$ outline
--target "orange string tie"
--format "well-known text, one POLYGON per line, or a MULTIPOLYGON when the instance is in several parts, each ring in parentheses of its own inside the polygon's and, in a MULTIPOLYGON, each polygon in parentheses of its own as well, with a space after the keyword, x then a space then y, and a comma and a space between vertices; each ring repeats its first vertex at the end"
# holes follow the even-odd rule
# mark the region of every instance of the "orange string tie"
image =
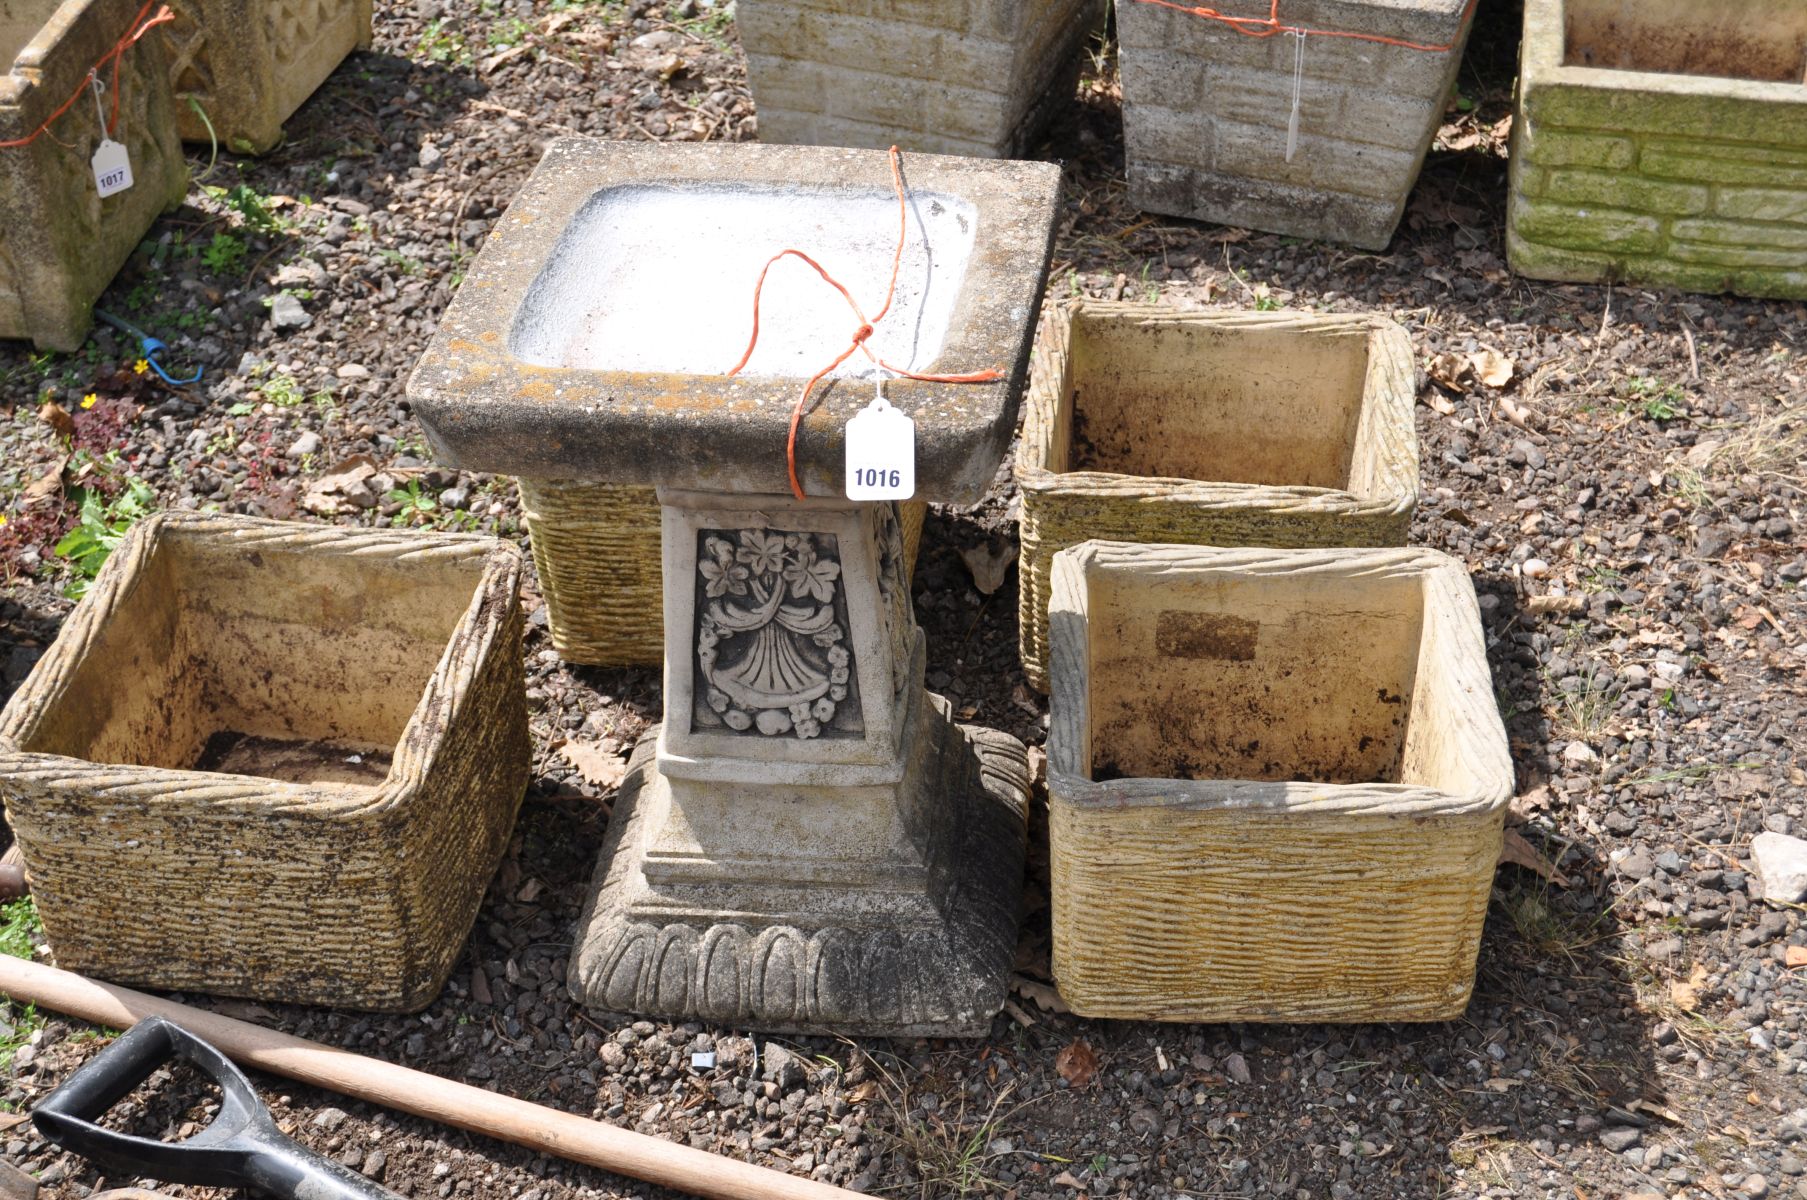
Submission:
MULTIPOLYGON (((1210 7, 1185 4, 1172 0, 1137 0, 1149 4, 1223 23, 1233 30, 1246 36, 1265 38, 1283 33, 1364 41, 1430 53, 1443 53, 1453 49, 1456 42, 1438 45, 1420 43, 1373 34, 1283 25, 1278 15, 1279 0, 1271 0, 1269 16, 1265 18, 1232 16, 1210 7)), ((1475 12, 1479 0, 1469 0, 1458 26, 1465 25, 1475 12)))
POLYGON ((860 322, 847 348, 806 382, 791 414, 786 446, 788 480, 793 494, 798 501, 806 499, 799 477, 797 463, 797 438, 813 387, 857 352, 862 352, 877 365, 897 376, 925 382, 958 383, 988 382, 1003 378, 1003 372, 996 368, 965 374, 924 374, 897 367, 876 356, 867 344, 875 329, 892 308, 907 238, 907 199, 901 172, 901 153, 895 145, 889 151, 893 183, 899 205, 899 233, 884 301, 877 314, 869 319, 850 291, 808 254, 790 247, 772 256, 762 268, 754 289, 751 337, 744 352, 727 376, 737 375, 750 360, 759 339, 761 296, 770 268, 789 255, 802 260, 843 297, 860 322))
POLYGON ((111 108, 103 134, 110 136, 117 126, 119 110, 119 83, 120 61, 126 51, 134 45, 153 27, 176 19, 167 5, 159 6, 154 16, 150 13, 158 0, 146 0, 126 33, 93 66, 72 94, 36 128, 24 137, 0 142, 0 149, 24 147, 47 133, 51 125, 66 113, 110 64, 112 69, 111 108))

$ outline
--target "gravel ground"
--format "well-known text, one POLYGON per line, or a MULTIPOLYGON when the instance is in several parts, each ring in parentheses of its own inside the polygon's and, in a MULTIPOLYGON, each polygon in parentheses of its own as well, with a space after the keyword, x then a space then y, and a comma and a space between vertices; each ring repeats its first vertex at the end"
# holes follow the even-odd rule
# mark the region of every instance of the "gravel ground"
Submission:
MULTIPOLYGON (((567 669, 550 650, 537 594, 528 645, 537 775, 509 854, 446 993, 422 1015, 385 1017, 200 1000, 299 1034, 796 1173, 889 1195, 1746 1197, 1807 1196, 1807 1028, 1803 1028, 1804 909, 1758 900, 1749 864, 1754 834, 1806 832, 1807 603, 1802 602, 1807 307, 1533 282, 1510 277, 1502 257, 1504 153, 1518 14, 1484 5, 1460 90, 1394 246, 1379 255, 1137 214, 1124 203, 1119 105, 1105 52, 1041 152, 1065 165, 1069 188, 1053 289, 1206 306, 1390 312, 1412 332, 1424 366, 1419 411, 1426 490, 1413 538, 1462 557, 1474 573, 1519 775, 1514 824, 1566 879, 1505 865, 1496 883, 1474 1000, 1463 1019, 1442 1026, 1170 1026, 1082 1021, 1060 1011, 1047 981, 1046 827, 1037 817, 1016 1001, 983 1043, 752 1037, 744 1030, 611 1018, 574 1009, 563 991, 568 939, 610 799, 554 749, 563 738, 626 747, 660 712, 657 672, 567 669)), ((132 371, 133 347, 103 330, 80 357, 0 354, 0 698, 15 687, 67 613, 67 568, 48 549, 78 514, 45 474, 117 499, 138 478, 167 506, 522 534, 507 481, 440 470, 428 460, 401 386, 470 258, 552 135, 745 141, 756 129, 731 20, 722 10, 684 3, 417 3, 379 3, 376 49, 353 57, 289 125, 289 142, 262 161, 219 156, 182 209, 162 221, 103 302, 170 341, 172 362, 207 366, 205 385, 177 394, 132 371), (73 423, 72 459, 37 410, 47 392, 73 423)), ((929 682, 970 719, 1040 742, 1046 703, 1025 690, 1016 661, 1015 576, 983 596, 963 556, 1014 550, 1014 500, 1003 480, 981 507, 932 514, 915 596, 930 645, 929 682)), ((261 1081, 287 1129, 407 1196, 535 1199, 649 1194, 652 1189, 267 1078, 261 1081)), ((4 1106, 24 1110, 101 1042, 92 1028, 14 1010, 4 1106)), ((6 1155, 57 1198, 122 1184, 47 1146, 17 1117, 0 1117, 6 1155)), ((173 1082, 121 1107, 133 1129, 173 1137, 206 1118, 206 1095, 173 1082)))

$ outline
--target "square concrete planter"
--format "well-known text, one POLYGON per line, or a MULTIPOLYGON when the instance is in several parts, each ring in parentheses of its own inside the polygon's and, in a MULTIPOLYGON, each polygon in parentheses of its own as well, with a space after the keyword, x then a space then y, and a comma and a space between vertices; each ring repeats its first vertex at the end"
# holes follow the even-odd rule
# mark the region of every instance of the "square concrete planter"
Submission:
POLYGON ((740 0, 735 14, 757 110, 759 138, 764 142, 887 148, 987 157, 1021 157, 1056 106, 1071 99, 1077 79, 1079 50, 1099 15, 1097 0, 740 0))
POLYGON ((1474 591, 1460 562, 1428 550, 1235 550, 1093 542, 1062 553, 1054 565, 1052 726, 1048 737, 1054 976, 1064 1000, 1082 1015, 1182 1021, 1420 1021, 1456 1018, 1466 1007, 1514 776, 1505 733, 1495 705, 1474 591))
MULTIPOLYGON (((1296 38, 1283 33, 1254 37, 1226 23, 1141 0, 1117 0, 1130 202, 1145 210, 1380 250, 1387 247, 1444 111, 1471 23, 1471 0, 1281 0, 1281 25, 1452 48, 1435 52, 1351 37, 1306 36, 1303 53, 1297 145, 1291 162, 1287 160, 1288 130, 1293 108, 1296 38)), ((1267 27, 1270 0, 1229 0, 1214 7, 1253 30, 1267 27)))
POLYGON ((176 115, 182 139, 204 143, 214 139, 240 153, 263 153, 281 141, 283 124, 353 50, 368 49, 372 43, 373 0, 169 0, 177 19, 169 29, 172 42, 171 77, 177 100, 176 115), (206 112, 206 121, 196 114, 190 98, 206 112))
POLYGON ((0 786, 58 965, 124 983, 362 1009, 409 1011, 425 1006, 444 984, 508 838, 529 774, 517 550, 493 539, 324 527, 219 516, 167 515, 141 522, 114 554, 53 645, 0 715, 0 786))
POLYGON ((1415 371, 1409 339, 1396 323, 1375 317, 1183 311, 1155 306, 1084 301, 1052 308, 1041 326, 1014 472, 1021 494, 1020 652, 1030 683, 1047 692, 1047 599, 1052 558, 1060 550, 1091 538, 1235 546, 1383 546, 1404 544, 1418 496, 1418 447, 1413 415, 1415 371))
POLYGON ((1767 297, 1807 298, 1807 3, 1783 0, 1739 6, 1736 10, 1675 0, 1527 0, 1511 161, 1508 254, 1513 270, 1534 278, 1587 282, 1617 281, 1767 297))
MULTIPOLYGON (((656 665, 663 661, 661 517, 655 488, 572 481, 521 478, 518 483, 539 584, 547 605, 554 648, 564 661, 597 666, 656 665)), ((914 568, 927 506, 916 501, 898 505, 906 568, 914 568)))
MULTIPOLYGON (((104 135, 93 98, 82 96, 30 145, 0 149, 0 338, 30 339, 42 350, 75 351, 85 342, 94 303, 161 212, 178 205, 187 191, 188 169, 175 133, 164 37, 154 29, 119 59, 119 114, 114 138, 128 149, 135 186, 102 200, 89 161, 104 135)), ((83 85, 91 68, 130 28, 141 6, 138 0, 13 0, 0 10, 0 142, 29 137, 83 85)))

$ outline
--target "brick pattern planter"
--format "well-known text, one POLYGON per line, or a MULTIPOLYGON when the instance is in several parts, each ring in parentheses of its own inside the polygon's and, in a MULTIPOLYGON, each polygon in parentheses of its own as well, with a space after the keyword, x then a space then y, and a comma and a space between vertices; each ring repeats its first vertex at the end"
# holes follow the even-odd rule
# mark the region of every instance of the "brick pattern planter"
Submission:
POLYGON ((171 77, 177 97, 176 115, 182 139, 207 143, 212 136, 239 153, 263 153, 281 141, 283 124, 353 50, 368 49, 372 43, 373 0, 169 0, 173 12, 171 77), (190 97, 206 112, 207 122, 195 114, 190 97))
POLYGON ((757 109, 759 138, 767 142, 848 146, 991 157, 1018 157, 1027 150, 1054 107, 1070 97, 1077 79, 1078 52, 1099 15, 1094 0, 742 0, 735 13, 757 109))
POLYGON ((517 551, 495 539, 311 526, 234 517, 171 514, 146 520, 131 532, 0 717, 0 784, 58 965, 123 983, 396 1012, 422 1008, 442 987, 505 846, 529 775, 517 551))
POLYGON ((1385 319, 1276 313, 1190 312, 1156 306, 1083 301, 1051 309, 1040 328, 1014 473, 1021 492, 1020 654, 1031 685, 1047 691, 1047 598, 1053 557, 1062 549, 1092 538, 1231 546, 1380 546, 1404 544, 1417 499, 1418 449, 1413 414, 1415 371, 1408 337, 1385 319))
MULTIPOLYGON (((79 350, 90 326, 92 306, 160 213, 182 202, 189 175, 175 132, 163 33, 155 29, 122 57, 119 76, 120 110, 114 138, 128 148, 135 186, 102 200, 89 164, 103 134, 93 100, 83 97, 45 134, 27 146, 0 149, 0 338, 30 338, 41 350, 79 350)), ((82 84, 91 67, 128 31, 140 7, 138 0, 17 0, 0 11, 0 142, 28 136, 82 84)))
POLYGON ((1584 282, 1621 281, 1763 297, 1807 298, 1807 22, 1807 4, 1755 6, 1736 22, 1718 7, 1657 0, 1632 5, 1606 0, 1527 0, 1511 164, 1508 252, 1513 270, 1529 277, 1584 282))
MULTIPOLYGON (((1293 92, 1295 39, 1284 34, 1253 38, 1223 23, 1136 0, 1117 0, 1130 200, 1144 210, 1378 249, 1388 245, 1444 111, 1468 32, 1467 0, 1415 0, 1411 3, 1375 3, 1370 0, 1280 0, 1280 18, 1285 25, 1381 36, 1453 48, 1440 54, 1350 38, 1308 37, 1304 52, 1299 138, 1293 162, 1285 159, 1293 92)), ((1231 0, 1213 6, 1228 15, 1267 18, 1269 0, 1231 0)))
POLYGON ((1493 696, 1474 591, 1459 561, 1429 550, 1235 550, 1091 542, 1059 555, 1054 566, 1052 725, 1048 736, 1053 970, 1062 998, 1083 1016, 1189 1021, 1410 1021, 1454 1019, 1466 1008, 1514 776, 1506 738, 1493 696))

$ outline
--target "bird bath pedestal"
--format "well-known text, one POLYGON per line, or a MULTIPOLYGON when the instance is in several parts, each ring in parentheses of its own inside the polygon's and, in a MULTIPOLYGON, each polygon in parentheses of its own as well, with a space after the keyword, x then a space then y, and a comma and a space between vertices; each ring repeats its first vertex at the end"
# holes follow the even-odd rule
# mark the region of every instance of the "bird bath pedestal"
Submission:
MULTIPOLYGON (((764 290, 759 346, 742 375, 726 377, 751 331, 753 285, 768 258, 789 246, 810 253, 873 313, 881 305, 898 236, 898 209, 885 154, 814 147, 629 145, 572 139, 556 142, 486 245, 408 388, 439 457, 471 470, 657 487, 663 511, 665 723, 637 747, 616 803, 571 962, 572 993, 594 1007, 765 1028, 937 1036, 983 1034, 1002 1003, 1015 943, 1028 782, 1024 747, 1002 734, 954 723, 945 702, 923 690, 924 640, 914 621, 895 503, 853 503, 842 496, 845 425, 874 396, 869 361, 857 354, 815 391, 797 443, 802 502, 787 487, 785 432, 802 384, 846 347, 858 320, 813 270, 791 258, 774 266, 764 290)), ((909 219, 895 303, 870 340, 877 355, 915 372, 1003 371, 1001 380, 974 385, 888 380, 886 398, 917 421, 916 498, 969 503, 983 495, 1010 438, 1051 245, 1059 175, 1051 165, 911 156, 904 163, 909 219)))

